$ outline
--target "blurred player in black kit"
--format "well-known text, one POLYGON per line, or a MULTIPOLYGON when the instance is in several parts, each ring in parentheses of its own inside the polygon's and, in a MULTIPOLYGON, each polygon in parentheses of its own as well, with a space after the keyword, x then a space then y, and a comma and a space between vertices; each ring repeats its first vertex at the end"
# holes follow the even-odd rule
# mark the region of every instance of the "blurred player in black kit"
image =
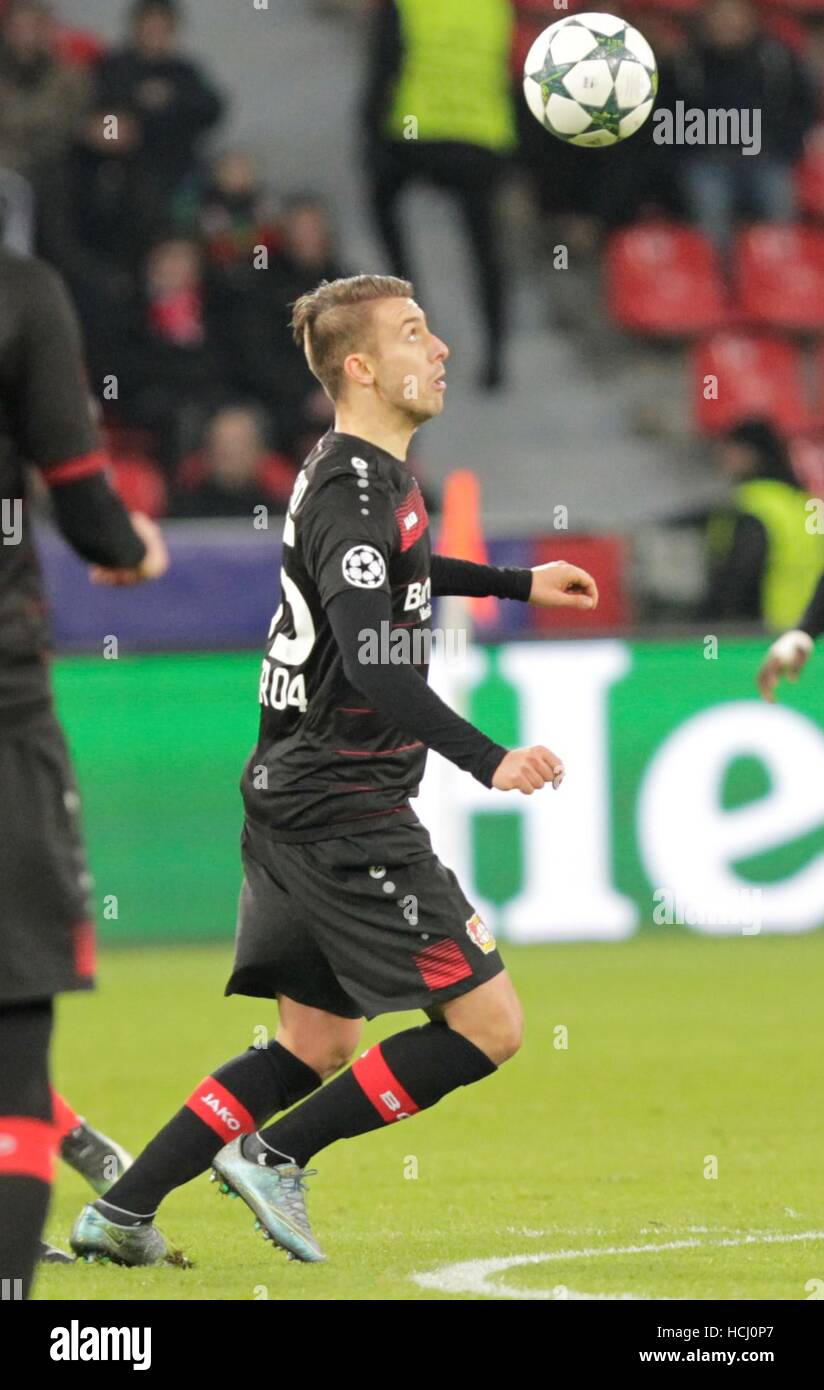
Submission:
POLYGON ((260 738, 241 779, 245 805, 244 868, 234 966, 226 991, 278 1000, 279 1024, 275 1041, 248 1050, 210 1074, 104 1198, 83 1209, 71 1234, 74 1251, 140 1265, 167 1259, 168 1246, 152 1220, 164 1195, 212 1165, 223 1189, 244 1197, 269 1237, 299 1260, 323 1260, 303 1203, 306 1162, 325 1145, 411 1117, 455 1089, 489 1076, 520 1047, 521 1008, 491 934, 442 862, 410 804, 423 775, 427 748, 434 748, 487 787, 531 793, 563 779, 561 760, 544 746, 507 751, 454 712, 427 686, 427 662, 414 652, 431 630, 431 600, 438 595, 493 595, 550 606, 590 609, 598 602, 595 583, 583 570, 557 561, 534 570, 498 568, 432 555, 425 501, 404 459, 416 428, 443 410, 447 346, 430 329, 407 280, 364 275, 325 282, 295 302, 292 325, 314 373, 336 406, 335 424, 312 450, 295 484, 283 530, 282 601, 272 621, 260 680, 260 738), (409 1009, 423 1009, 428 1021, 372 1047, 337 1077, 357 1048, 364 1018, 409 1009), (366 652, 392 631, 390 660, 366 652), (303 1103, 262 1131, 259 1126, 302 1099, 303 1103))
POLYGON ((31 533, 26 466, 35 465, 50 490, 57 525, 78 554, 93 564, 92 578, 101 583, 134 584, 160 576, 168 563, 159 530, 143 516, 130 517, 105 479, 106 457, 99 449, 74 313, 59 278, 43 263, 0 250, 0 1263, 10 1297, 27 1297, 46 1211, 57 1138, 50 1092, 48 1059, 54 994, 93 985, 94 933, 79 820, 79 802, 64 740, 53 709, 48 660, 49 639, 45 600, 31 533))

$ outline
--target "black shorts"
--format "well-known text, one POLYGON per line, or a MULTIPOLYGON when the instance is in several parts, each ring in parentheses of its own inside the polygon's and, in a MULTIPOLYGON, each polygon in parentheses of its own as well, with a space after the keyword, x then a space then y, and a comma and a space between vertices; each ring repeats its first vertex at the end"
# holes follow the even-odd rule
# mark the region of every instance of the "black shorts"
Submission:
POLYGON ((493 938, 464 895, 453 872, 434 856, 428 831, 420 824, 394 826, 389 829, 300 844, 276 842, 262 825, 247 819, 241 840, 245 875, 240 898, 234 967, 225 993, 272 998, 282 993, 296 1001, 346 1018, 373 1017, 388 1012, 430 1008, 456 998, 497 975, 504 967, 493 938))
POLYGON ((59 993, 93 986, 94 958, 94 930, 89 878, 80 827, 79 799, 63 734, 53 714, 40 716, 0 736, 0 1004, 31 1001, 59 993))

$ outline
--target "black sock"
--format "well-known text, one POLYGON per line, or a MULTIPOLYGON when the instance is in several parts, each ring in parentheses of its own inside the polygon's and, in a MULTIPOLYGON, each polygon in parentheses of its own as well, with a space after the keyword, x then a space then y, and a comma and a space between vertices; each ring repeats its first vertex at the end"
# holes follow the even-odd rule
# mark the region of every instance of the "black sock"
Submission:
POLYGON ((483 1052, 462 1035, 442 1023, 431 1023, 402 1032, 369 1049, 347 1070, 287 1116, 242 1142, 244 1156, 274 1164, 291 1161, 303 1168, 313 1154, 339 1139, 365 1133, 430 1107, 456 1087, 471 1084, 494 1072, 497 1068, 483 1052))
POLYGON ((152 1219, 160 1202, 170 1191, 206 1171, 218 1150, 242 1133, 251 1131, 272 1115, 294 1104, 321 1085, 320 1075, 281 1045, 274 1041, 262 1049, 252 1047, 204 1079, 177 1114, 170 1120, 105 1196, 93 1205, 111 1220, 126 1225, 152 1219))
POLYGON ((27 1299, 39 1254, 40 1240, 49 1202, 52 1165, 56 1147, 48 1073, 48 1058, 52 1019, 51 1000, 0 1007, 0 1179, 0 1300, 27 1299))

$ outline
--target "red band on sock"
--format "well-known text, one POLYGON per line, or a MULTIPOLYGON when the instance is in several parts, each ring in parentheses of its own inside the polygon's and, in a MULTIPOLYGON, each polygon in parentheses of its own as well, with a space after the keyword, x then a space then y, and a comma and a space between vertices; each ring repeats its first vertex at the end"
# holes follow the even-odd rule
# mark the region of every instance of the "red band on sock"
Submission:
POLYGON ((401 1085, 388 1066, 382 1053, 380 1045, 375 1045, 366 1051, 352 1066, 352 1074, 386 1124, 416 1114, 421 1108, 401 1085))
POLYGON ((52 1088, 51 1092, 53 1123, 58 1142, 62 1141, 69 1133, 81 1124, 81 1119, 65 1099, 52 1088))
POLYGON ((201 1120, 211 1128, 227 1143, 241 1134, 253 1132, 257 1127, 253 1117, 228 1090, 209 1075, 193 1092, 186 1102, 186 1106, 201 1120))
POLYGON ((40 1120, 16 1116, 0 1116, 0 1177, 16 1175, 33 1177, 47 1184, 53 1181, 54 1156, 57 1145, 57 1137, 51 1124, 40 1120))

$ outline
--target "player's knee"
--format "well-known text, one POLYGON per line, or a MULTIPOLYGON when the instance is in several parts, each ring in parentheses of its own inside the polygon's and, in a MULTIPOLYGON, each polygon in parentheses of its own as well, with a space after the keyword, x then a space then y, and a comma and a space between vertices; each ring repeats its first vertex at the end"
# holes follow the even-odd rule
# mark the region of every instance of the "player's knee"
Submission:
POLYGON ((315 1036, 299 1036, 281 1028, 277 1039, 302 1062, 313 1070, 325 1081, 347 1065, 354 1053, 357 1043, 349 1038, 327 1038, 315 1036))
POLYGON ((354 1054, 355 1048, 343 1042, 331 1044, 326 1051, 317 1069, 324 1080, 329 1078, 348 1065, 354 1054))
POLYGON ((332 1077, 349 1063, 355 1051, 355 1045, 346 1040, 315 1040, 311 1045, 304 1048, 299 1054, 304 1062, 318 1073, 323 1081, 332 1077))
POLYGON ((495 1031, 493 1042, 496 1055, 491 1058, 497 1065, 501 1065, 512 1058, 521 1048, 523 1041, 523 1016, 519 1013, 514 1013, 501 1020, 495 1031))
POLYGON ((457 1028, 467 1036, 497 1067, 512 1058, 521 1047, 523 1040, 523 1016, 518 1006, 488 1013, 478 1020, 476 1024, 468 1028, 457 1028))

